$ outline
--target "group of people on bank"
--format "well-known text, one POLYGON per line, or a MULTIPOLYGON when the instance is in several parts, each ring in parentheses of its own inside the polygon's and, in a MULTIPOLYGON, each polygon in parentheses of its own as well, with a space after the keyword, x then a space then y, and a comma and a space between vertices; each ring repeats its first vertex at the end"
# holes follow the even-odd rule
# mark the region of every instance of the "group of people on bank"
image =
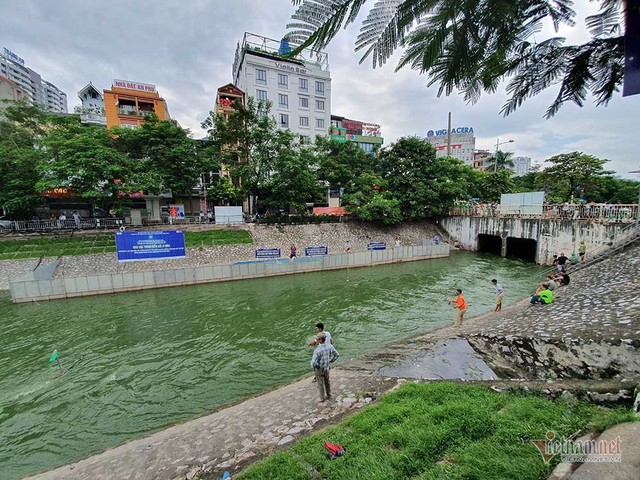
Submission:
MULTIPOLYGON (((536 291, 532 296, 530 301, 531 305, 543 304, 543 305, 552 303, 555 290, 570 283, 570 277, 566 270, 567 266, 572 262, 567 258, 563 252, 560 256, 554 255, 552 264, 553 270, 551 274, 546 277, 546 280, 539 285, 536 291)), ((581 245, 580 258, 584 259, 585 252, 582 249, 582 243, 581 245)))

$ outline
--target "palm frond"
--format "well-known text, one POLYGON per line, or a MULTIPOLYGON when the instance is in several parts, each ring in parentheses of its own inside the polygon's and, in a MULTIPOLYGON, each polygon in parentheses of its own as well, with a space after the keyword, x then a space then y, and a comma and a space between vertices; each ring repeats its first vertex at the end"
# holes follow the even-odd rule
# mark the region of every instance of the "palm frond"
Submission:
POLYGON ((299 7, 291 18, 298 21, 287 25, 288 29, 293 29, 288 35, 292 43, 301 45, 292 52, 293 56, 309 46, 316 50, 320 50, 326 47, 335 36, 343 25, 346 26, 354 21, 366 0, 291 0, 294 5, 299 7))
POLYGON ((607 0, 602 4, 599 12, 595 15, 590 16, 585 19, 586 26, 593 37, 598 38, 608 37, 615 34, 619 34, 621 30, 621 24, 622 2, 619 0, 607 0))

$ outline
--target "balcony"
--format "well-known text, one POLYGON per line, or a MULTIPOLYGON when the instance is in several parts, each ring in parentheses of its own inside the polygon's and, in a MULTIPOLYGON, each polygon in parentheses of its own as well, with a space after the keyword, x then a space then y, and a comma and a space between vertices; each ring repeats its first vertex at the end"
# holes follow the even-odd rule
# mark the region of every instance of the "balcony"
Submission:
POLYGON ((125 106, 127 107, 119 107, 118 111, 119 115, 125 115, 138 116, 138 112, 136 108, 135 107, 131 107, 125 106))

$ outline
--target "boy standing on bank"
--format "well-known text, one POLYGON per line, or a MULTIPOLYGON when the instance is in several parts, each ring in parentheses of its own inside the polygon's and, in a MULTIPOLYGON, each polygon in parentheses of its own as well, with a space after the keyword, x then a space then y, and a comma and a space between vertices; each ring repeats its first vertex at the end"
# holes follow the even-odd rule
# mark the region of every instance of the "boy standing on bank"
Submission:
POLYGON ((498 283, 496 279, 492 279, 491 282, 494 286, 495 287, 496 299, 496 303, 495 312, 497 312, 501 311, 504 290, 501 284, 498 283))
POLYGON ((448 304, 455 303, 454 307, 457 311, 454 326, 462 326, 464 314, 466 313, 467 309, 467 303, 465 299, 462 294, 462 289, 456 289, 457 298, 449 300, 448 304))

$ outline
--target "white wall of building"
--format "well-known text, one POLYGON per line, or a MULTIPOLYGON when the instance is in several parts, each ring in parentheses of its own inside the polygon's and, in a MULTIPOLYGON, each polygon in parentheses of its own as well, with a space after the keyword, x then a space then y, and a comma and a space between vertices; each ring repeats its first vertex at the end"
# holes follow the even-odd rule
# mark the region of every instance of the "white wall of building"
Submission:
POLYGON ((331 124, 331 80, 330 71, 317 68, 307 63, 303 64, 253 55, 250 51, 246 51, 234 82, 247 96, 259 100, 267 100, 272 103, 271 114, 277 121, 279 128, 288 129, 313 141, 316 135, 327 135, 331 124))
MULTIPOLYGON (((451 133, 451 152, 450 156, 459 159, 468 165, 473 166, 475 146, 475 138, 473 132, 465 133, 451 133)), ((442 134, 435 134, 441 132, 428 131, 427 140, 433 145, 436 150, 436 155, 438 158, 447 156, 447 150, 448 138, 445 130, 442 134)))

